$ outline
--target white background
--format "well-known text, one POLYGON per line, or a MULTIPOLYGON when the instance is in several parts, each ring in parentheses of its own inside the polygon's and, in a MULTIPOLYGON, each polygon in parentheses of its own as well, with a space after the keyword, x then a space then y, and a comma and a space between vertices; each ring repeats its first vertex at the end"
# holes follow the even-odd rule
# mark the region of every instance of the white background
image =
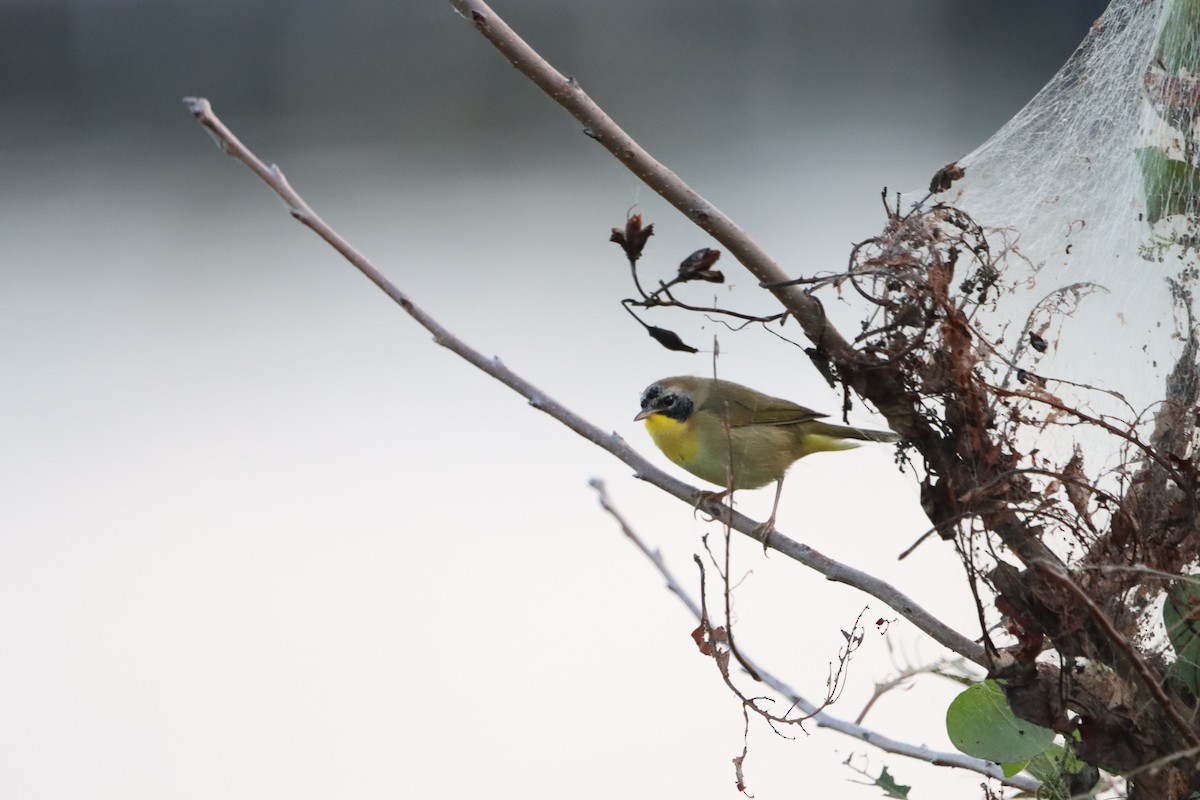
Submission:
MULTIPOLYGON (((201 93, 262 158, 278 163, 318 211, 444 324, 603 428, 614 430, 664 464, 633 417, 643 385, 670 373, 709 373, 712 359, 660 350, 618 306, 632 290, 622 255, 607 236, 633 206, 657 227, 643 263, 647 278, 668 277, 684 255, 713 243, 644 189, 442 3, 266 3, 0 2, 4 114, 0 179, 0 795, 13 798, 736 797, 730 759, 742 751, 742 711, 688 636, 695 624, 596 504, 587 479, 604 478, 616 503, 689 587, 702 534, 719 531, 444 350, 288 214, 249 173, 218 153, 178 100, 201 93)), ((1019 3, 504 3, 495 8, 668 165, 743 225, 794 275, 841 268, 850 245, 882 227, 881 188, 910 190, 987 137, 1051 76, 1100 10, 1097 4, 1019 3)), ((934 540, 902 563, 895 556, 925 530, 914 480, 894 469, 890 447, 876 447, 799 462, 783 496, 779 528, 826 553, 887 578, 970 636, 978 632, 969 594, 950 549, 934 540)), ((896 618, 882 605, 743 541, 734 541, 737 635, 746 651, 815 699, 853 619, 896 618)), ((876 773, 884 763, 916 797, 973 796, 981 779, 882 755, 829 733, 788 730, 789 740, 753 720, 745 774, 754 797, 879 797, 843 759, 876 773)), ((694 316, 652 317, 707 351, 719 334, 722 375, 833 413, 841 403, 797 349, 758 329, 735 334, 694 316)), ((834 714, 854 718, 877 679, 944 654, 905 623, 869 629, 834 714)), ((881 700, 866 721, 889 735, 948 749, 941 718, 955 687, 931 678, 881 700)), ((700 287, 690 297, 758 311, 772 306, 728 257, 729 287, 700 287)), ((745 512, 765 517, 772 492, 742 494, 745 512)), ((881 424, 859 406, 852 421, 881 424)))

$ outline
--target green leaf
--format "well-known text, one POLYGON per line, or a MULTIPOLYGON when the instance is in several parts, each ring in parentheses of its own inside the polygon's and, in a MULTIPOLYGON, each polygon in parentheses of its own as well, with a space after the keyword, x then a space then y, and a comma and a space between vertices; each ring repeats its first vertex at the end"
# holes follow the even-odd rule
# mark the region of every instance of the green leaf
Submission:
POLYGON ((1063 747, 1053 743, 1049 748, 1031 759, 1028 764, 1028 772, 1043 783, 1042 791, 1049 800, 1066 800, 1070 793, 1062 778, 1063 771, 1077 771, 1084 765, 1072 756, 1068 756, 1063 747), (1071 762, 1064 766, 1064 761, 1071 762), (1074 769, 1071 769, 1071 764, 1075 764, 1074 769))
POLYGON ((1143 177, 1143 185, 1146 198, 1148 222, 1153 223, 1165 216, 1193 214, 1197 207, 1197 199, 1200 194, 1200 173, 1186 162, 1170 159, 1161 150, 1151 147, 1136 150, 1143 177))
POLYGON ((1170 590, 1163 608, 1163 623, 1178 657, 1171 667, 1171 674, 1192 692, 1193 696, 1200 695, 1200 585, 1196 581, 1200 576, 1194 575, 1187 576, 1192 580, 1177 585, 1170 590))
POLYGON ((884 766, 880 775, 876 780, 875 785, 882 789, 885 797, 892 798, 899 800, 907 800, 909 791, 912 790, 910 786, 898 784, 893 777, 884 766))
MULTIPOLYGON (((1043 783, 1038 797, 1047 800, 1067 800, 1076 794, 1072 790, 1069 782, 1076 780, 1078 774, 1089 768, 1075 753, 1073 747, 1064 747, 1053 743, 1047 750, 1031 759, 1025 770, 1043 783)), ((1076 792, 1087 792, 1086 797, 1094 797, 1094 792, 1088 789, 1077 789, 1076 792)))
POLYGON ((1009 764, 1025 761, 1046 750, 1051 744, 1055 736, 1054 732, 1015 717, 1008 705, 1001 688, 995 681, 987 680, 963 691, 951 702, 946 715, 947 732, 954 746, 963 753, 1002 764, 1009 764))
POLYGON ((1162 26, 1158 46, 1158 57, 1162 62, 1164 70, 1171 74, 1182 72, 1194 73, 1200 70, 1200 44, 1195 33, 1200 25, 1200 3, 1196 0, 1178 0, 1170 5, 1170 11, 1162 26))

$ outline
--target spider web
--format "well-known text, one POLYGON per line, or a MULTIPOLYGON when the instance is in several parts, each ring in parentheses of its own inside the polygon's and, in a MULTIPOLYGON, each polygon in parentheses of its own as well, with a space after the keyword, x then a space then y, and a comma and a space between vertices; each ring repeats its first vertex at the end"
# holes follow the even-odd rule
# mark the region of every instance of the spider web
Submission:
POLYGON ((1006 283, 1013 288, 980 323, 995 336, 1011 363, 1045 379, 1045 389, 1080 406, 1126 420, 1140 416, 1145 425, 1165 398, 1195 405, 1196 354, 1186 346, 1193 334, 1191 291, 1197 278, 1198 201, 1197 106, 1200 95, 1200 0, 1114 0, 1070 59, 1030 103, 988 141, 958 162, 966 176, 934 199, 959 207, 992 232, 994 250, 1011 245, 1001 263, 1006 283), (1043 354, 1029 347, 1029 331, 1039 332, 1048 344, 1043 354))

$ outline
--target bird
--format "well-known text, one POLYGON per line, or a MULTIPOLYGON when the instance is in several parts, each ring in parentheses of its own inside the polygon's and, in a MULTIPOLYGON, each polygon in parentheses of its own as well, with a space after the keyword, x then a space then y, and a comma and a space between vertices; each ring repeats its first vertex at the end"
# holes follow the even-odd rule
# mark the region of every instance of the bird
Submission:
POLYGON ((783 399, 773 397, 731 381, 677 375, 655 381, 643 391, 635 421, 643 421, 653 441, 668 458, 698 478, 725 488, 720 492, 707 492, 704 497, 721 500, 734 490, 757 489, 776 481, 775 500, 769 520, 755 528, 765 537, 775 525, 785 474, 794 462, 813 453, 857 448, 857 442, 898 442, 901 437, 892 432, 839 425, 822 421, 827 415, 783 399))

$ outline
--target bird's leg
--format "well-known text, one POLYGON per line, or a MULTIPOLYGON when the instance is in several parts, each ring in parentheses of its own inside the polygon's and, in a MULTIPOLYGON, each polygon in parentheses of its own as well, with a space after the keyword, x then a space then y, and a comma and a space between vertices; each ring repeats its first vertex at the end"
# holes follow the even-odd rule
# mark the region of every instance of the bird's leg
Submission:
MULTIPOLYGON (((700 512, 700 505, 708 501, 720 502, 732 494, 732 489, 728 489, 718 492, 703 490, 697 492, 695 496, 694 510, 694 514, 700 512)), ((716 517, 712 517, 709 521, 715 521, 716 517)))
POLYGON ((757 535, 761 535, 765 555, 769 546, 770 534, 773 529, 775 524, 777 511, 780 501, 783 483, 782 476, 777 483, 777 487, 771 514, 768 520, 754 527, 753 532, 757 535))

